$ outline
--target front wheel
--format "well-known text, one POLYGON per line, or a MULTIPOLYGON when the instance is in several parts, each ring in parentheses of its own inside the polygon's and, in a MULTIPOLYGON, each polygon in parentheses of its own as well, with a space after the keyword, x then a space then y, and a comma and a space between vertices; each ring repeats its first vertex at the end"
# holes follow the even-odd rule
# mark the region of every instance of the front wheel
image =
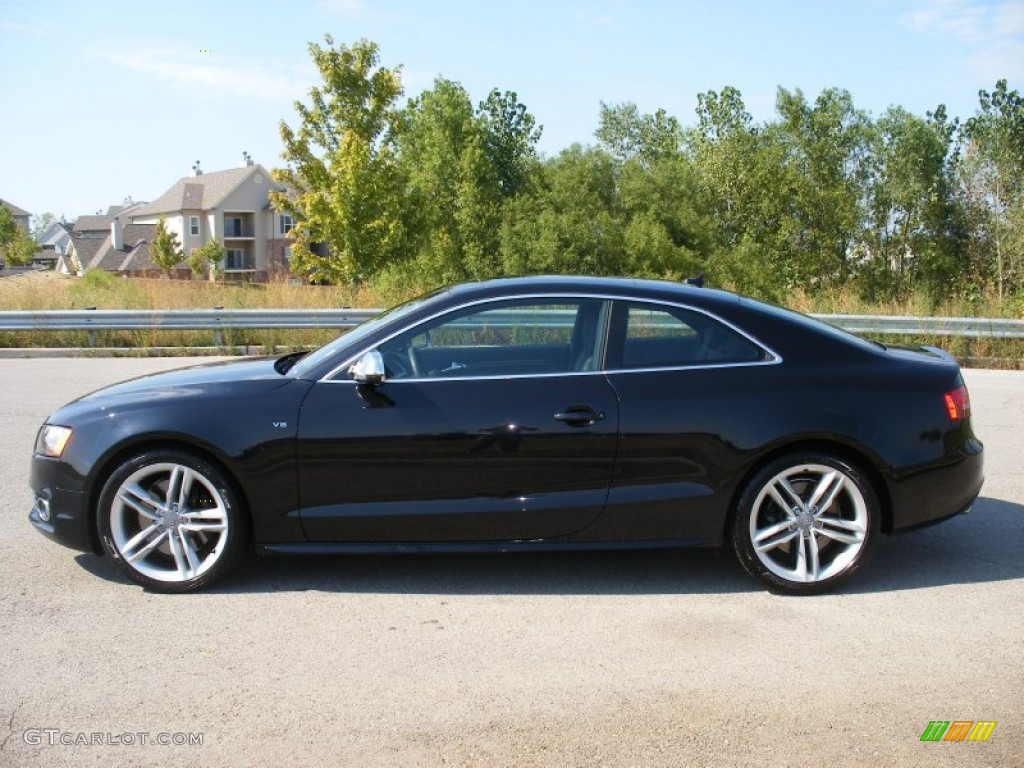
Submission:
POLYGON ((169 450, 155 450, 139 454, 120 465, 107 480, 100 497, 97 522, 102 545, 117 567, 131 579, 154 591, 171 593, 194 591, 209 585, 229 570, 241 552, 245 535, 245 519, 236 493, 221 471, 210 463, 192 454, 169 450))
POLYGON ((733 523, 732 540, 737 555, 746 570, 776 592, 791 594, 818 594, 829 591, 849 579, 862 567, 879 532, 879 505, 872 485, 855 466, 833 455, 803 453, 784 457, 769 464, 756 474, 740 497, 733 523))

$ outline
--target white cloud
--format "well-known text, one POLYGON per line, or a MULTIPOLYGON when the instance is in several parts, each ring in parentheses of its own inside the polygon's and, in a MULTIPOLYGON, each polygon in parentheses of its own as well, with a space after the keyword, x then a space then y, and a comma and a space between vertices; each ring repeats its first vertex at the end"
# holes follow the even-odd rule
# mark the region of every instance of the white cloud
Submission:
POLYGON ((950 38, 966 42, 976 43, 985 40, 985 18, 988 6, 975 0, 939 0, 906 14, 903 19, 904 23, 918 33, 943 38, 950 38))
POLYGON ((356 15, 366 10, 362 0, 320 0, 319 6, 327 10, 334 11, 350 15, 356 15))
POLYGON ((572 14, 576 21, 586 24, 597 26, 610 26, 615 22, 611 14, 595 12, 589 10, 585 12, 581 11, 576 11, 572 14))
POLYGON ((980 84, 992 85, 999 78, 1014 80, 1024 78, 1024 4, 1019 0, 998 0, 994 3, 983 0, 933 0, 904 15, 901 22, 916 32, 962 46, 965 64, 972 77, 980 79, 980 84))
POLYGON ((1024 3, 1003 1, 994 11, 994 21, 997 27, 1001 29, 1004 35, 1011 36, 1024 36, 1024 3))
POLYGON ((395 21, 401 18, 399 14, 391 11, 381 11, 370 7, 365 0, 319 0, 318 6, 326 11, 352 18, 366 19, 380 21, 395 21))
POLYGON ((177 87, 186 88, 197 95, 220 99, 226 96, 254 98, 267 101, 291 100, 303 98, 311 81, 269 67, 264 63, 247 60, 229 59, 214 52, 186 51, 180 44, 171 46, 126 48, 108 51, 93 51, 91 55, 114 65, 149 76, 177 87))
POLYGON ((15 32, 39 35, 44 34, 44 30, 38 27, 8 19, 0 20, 0 28, 6 29, 15 32))

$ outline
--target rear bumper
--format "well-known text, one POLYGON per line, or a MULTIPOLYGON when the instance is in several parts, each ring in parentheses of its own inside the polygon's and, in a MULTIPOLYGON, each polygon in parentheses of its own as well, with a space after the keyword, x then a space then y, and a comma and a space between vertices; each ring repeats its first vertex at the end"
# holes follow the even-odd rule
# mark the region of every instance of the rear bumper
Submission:
POLYGON ((973 440, 955 461, 941 464, 902 478, 891 486, 892 502, 892 532, 901 532, 940 522, 970 509, 980 492, 984 481, 983 460, 983 450, 980 442, 973 440))

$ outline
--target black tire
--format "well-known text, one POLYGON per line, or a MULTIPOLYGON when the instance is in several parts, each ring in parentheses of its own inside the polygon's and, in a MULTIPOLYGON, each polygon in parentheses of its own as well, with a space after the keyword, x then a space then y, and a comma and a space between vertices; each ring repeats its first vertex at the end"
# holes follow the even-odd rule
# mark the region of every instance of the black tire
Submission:
POLYGON ((248 525, 238 494, 220 469, 205 459, 184 451, 159 449, 143 452, 125 461, 109 477, 101 493, 97 510, 97 526, 102 546, 113 562, 127 577, 153 591, 167 593, 191 592, 207 587, 233 568, 244 548, 248 535, 248 525))
POLYGON ((750 481, 739 498, 732 525, 732 542, 738 558, 748 573, 761 581, 773 592, 794 595, 822 594, 834 589, 854 576, 866 562, 880 532, 880 515, 878 499, 872 484, 856 466, 837 456, 825 453, 802 452, 783 457, 766 465, 750 481))

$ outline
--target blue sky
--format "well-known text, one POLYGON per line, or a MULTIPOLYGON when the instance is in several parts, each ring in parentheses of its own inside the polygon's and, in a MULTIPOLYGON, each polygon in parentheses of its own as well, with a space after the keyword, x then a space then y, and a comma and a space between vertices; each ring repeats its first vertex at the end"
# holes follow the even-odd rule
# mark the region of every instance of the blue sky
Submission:
POLYGON ((575 142, 593 143, 600 103, 634 102, 646 113, 662 107, 690 126, 698 93, 730 85, 739 88, 749 111, 760 121, 773 118, 776 88, 801 89, 811 99, 828 86, 849 89, 857 106, 876 116, 896 104, 920 114, 944 102, 951 114, 966 118, 977 110, 977 91, 1007 77, 1011 88, 1024 89, 1024 0, 834 0, 761 2, 733 0, 670 1, 558 0, 492 3, 463 0, 293 0, 283 3, 180 0, 174 3, 34 0, 0 0, 0 197, 36 214, 48 211, 71 220, 125 199, 154 200, 199 160, 207 172, 236 166, 245 150, 267 168, 280 163, 279 121, 296 122, 293 106, 317 80, 306 46, 329 32, 339 44, 366 38, 379 44, 384 66, 401 65, 407 98, 416 96, 439 75, 461 83, 477 103, 493 88, 515 91, 543 128, 540 151, 551 156, 575 142))

